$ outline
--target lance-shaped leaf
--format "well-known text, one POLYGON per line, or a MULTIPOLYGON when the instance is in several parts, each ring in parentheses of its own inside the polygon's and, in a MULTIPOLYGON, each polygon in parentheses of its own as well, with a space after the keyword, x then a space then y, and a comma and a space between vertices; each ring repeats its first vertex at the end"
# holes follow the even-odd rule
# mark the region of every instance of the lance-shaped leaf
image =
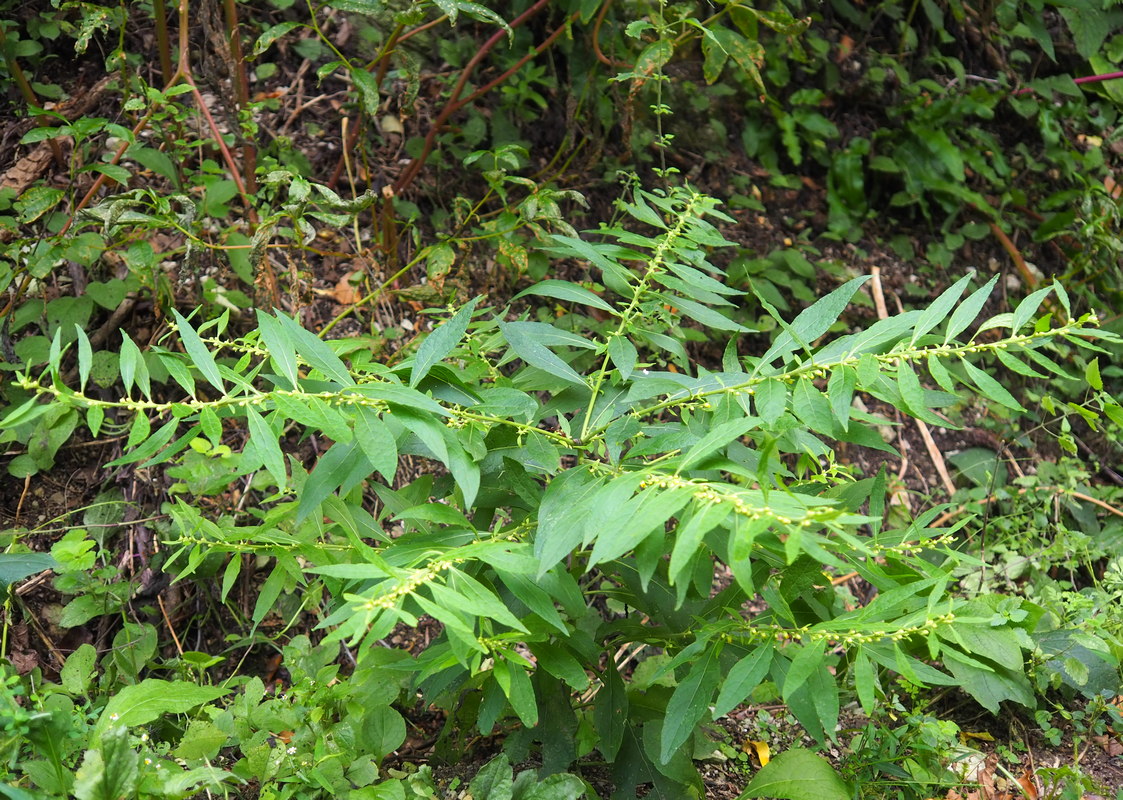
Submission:
POLYGON ((448 355, 464 336, 475 308, 482 298, 476 297, 463 307, 451 318, 440 325, 428 335, 419 347, 410 377, 410 388, 415 387, 428 373, 430 369, 448 355))
POLYGON ((354 386, 355 382, 344 364, 331 348, 321 339, 284 314, 277 313, 276 318, 295 348, 298 355, 309 365, 323 373, 327 378, 336 382, 343 386, 354 386))
POLYGON ((213 356, 189 322, 177 311, 177 310, 171 309, 177 325, 181 340, 188 355, 209 383, 221 393, 225 393, 224 385, 213 356))
POLYGON ((870 277, 862 276, 851 280, 822 298, 800 313, 787 329, 780 334, 759 362, 760 368, 769 365, 777 358, 785 359, 799 348, 808 347, 834 324, 861 285, 870 277))
POLYGON ((955 309, 949 321, 945 333, 944 344, 948 343, 969 326, 978 316, 998 279, 997 274, 982 287, 973 293, 955 309))
POLYGON ((938 325, 951 313, 973 275, 969 273, 946 290, 922 312, 916 324, 910 345, 914 345, 922 337, 938 325))
POLYGON ((586 386, 584 379, 557 355, 547 348, 543 342, 544 337, 540 329, 532 323, 509 323, 499 322, 499 329, 516 354, 526 363, 537 368, 555 375, 569 382, 582 386, 586 386))
POLYGON ((257 315, 260 336, 278 370, 290 383, 290 388, 294 389, 298 388, 298 367, 295 346, 278 320, 259 309, 257 315))
POLYGON ((580 286, 566 281, 556 280, 544 280, 517 294, 512 300, 517 300, 527 295, 535 295, 549 297, 563 301, 577 303, 594 307, 616 315, 616 310, 608 303, 599 296, 580 286))
POLYGON ((676 751, 693 733, 698 723, 706 713, 720 679, 719 661, 718 656, 720 648, 711 646, 699 660, 695 661, 686 677, 675 689, 667 705, 661 736, 659 761, 664 764, 668 763, 676 751))

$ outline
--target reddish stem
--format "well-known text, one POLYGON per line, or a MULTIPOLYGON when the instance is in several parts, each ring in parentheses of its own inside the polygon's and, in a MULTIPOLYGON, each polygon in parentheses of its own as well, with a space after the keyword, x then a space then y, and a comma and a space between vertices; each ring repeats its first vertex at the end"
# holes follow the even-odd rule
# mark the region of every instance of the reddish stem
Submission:
MULTIPOLYGON (((412 182, 432 151, 437 136, 450 116, 463 106, 459 101, 460 96, 476 67, 506 34, 507 30, 499 30, 486 41, 464 68, 445 106, 435 119, 426 139, 422 153, 409 164, 394 184, 393 189, 395 194, 399 193, 412 182)), ((538 0, 533 5, 509 23, 508 29, 513 29, 521 25, 549 4, 550 0, 538 0)), ((550 41, 557 36, 557 30, 550 41)))
MULTIPOLYGON (((1075 78, 1073 83, 1078 84, 1099 82, 1123 78, 1123 71, 1114 72, 1075 78)), ((1013 95, 1018 96, 1036 91, 1031 87, 1024 87, 1013 92, 1013 95)))

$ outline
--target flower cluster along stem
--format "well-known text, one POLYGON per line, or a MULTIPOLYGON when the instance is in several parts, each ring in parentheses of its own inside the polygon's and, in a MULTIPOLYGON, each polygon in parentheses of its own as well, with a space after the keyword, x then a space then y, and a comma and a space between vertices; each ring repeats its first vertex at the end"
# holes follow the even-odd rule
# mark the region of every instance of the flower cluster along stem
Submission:
POLYGON ((696 482, 673 475, 652 475, 640 482, 640 488, 656 487, 663 489, 691 488, 696 499, 704 503, 717 503, 729 505, 734 512, 753 520, 768 519, 782 525, 799 525, 806 528, 815 523, 824 523, 837 513, 836 509, 824 507, 809 507, 804 509, 806 516, 800 520, 778 513, 768 505, 756 506, 746 502, 744 498, 720 484, 696 482))
POLYGON ((366 611, 393 610, 399 602, 422 586, 437 578, 443 572, 466 559, 436 559, 420 569, 413 570, 409 576, 398 580, 396 586, 386 593, 367 599, 358 607, 366 611))
POLYGON ((929 635, 939 627, 954 622, 956 618, 955 614, 949 613, 928 618, 922 624, 866 631, 855 629, 844 631, 831 631, 805 626, 798 628, 788 628, 778 625, 754 625, 748 622, 742 627, 725 635, 733 639, 738 638, 753 641, 763 641, 770 640, 779 644, 796 643, 800 644, 826 642, 836 646, 840 645, 846 647, 877 643, 885 640, 900 641, 919 635, 929 635))
MULTIPOLYGON (((684 408, 700 404, 705 407, 708 398, 723 396, 735 397, 755 394, 756 387, 767 382, 776 381, 791 384, 804 377, 815 379, 825 378, 831 370, 848 366, 853 368, 858 366, 861 356, 851 355, 837 361, 825 364, 811 361, 788 371, 772 375, 751 377, 737 384, 692 393, 684 397, 671 398, 631 411, 631 416, 642 419, 669 408, 684 408)), ((1071 321, 1055 329, 1018 335, 992 343, 971 343, 956 345, 947 344, 872 355, 881 366, 891 366, 900 361, 918 362, 931 357, 948 358, 992 352, 1030 344, 1058 337, 1078 336, 1088 325, 1097 326, 1098 319, 1093 315, 1082 321, 1071 321)), ((607 429, 607 423, 581 436, 582 440, 599 435, 607 429)))
MULTIPOLYGON (((628 305, 621 314, 617 327, 609 336, 609 340, 624 335, 631 325, 652 278, 663 267, 667 253, 674 245, 683 233, 697 206, 702 204, 704 196, 696 192, 692 192, 683 209, 677 216, 671 228, 661 236, 647 264, 647 268, 635 287, 628 305)), ((609 371, 610 357, 606 351, 594 380, 579 439, 585 442, 589 435, 589 427, 595 403, 609 371)), ((601 433, 608 425, 597 429, 595 433, 601 433)))

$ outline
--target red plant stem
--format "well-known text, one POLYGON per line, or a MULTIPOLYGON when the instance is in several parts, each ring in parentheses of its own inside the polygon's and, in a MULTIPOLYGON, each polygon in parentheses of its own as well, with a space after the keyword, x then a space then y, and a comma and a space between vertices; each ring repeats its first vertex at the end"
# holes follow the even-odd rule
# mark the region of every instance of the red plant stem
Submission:
POLYGON ((522 57, 518 62, 502 74, 474 92, 469 97, 457 102, 455 111, 474 101, 504 82, 530 60, 536 57, 553 44, 553 43, 580 14, 574 13, 566 22, 561 25, 531 52, 522 57))
MULTIPOLYGON (((238 168, 218 129, 216 124, 191 76, 189 60, 187 0, 180 0, 179 29, 179 57, 176 71, 167 82, 162 91, 166 92, 181 81, 187 82, 192 88, 194 96, 210 127, 218 145, 231 171, 233 180, 240 193, 251 221, 256 223, 256 213, 246 196, 245 187, 238 168)), ((76 207, 60 232, 65 233, 71 226, 79 211, 86 207, 106 181, 105 173, 99 173, 93 184, 76 207)), ((154 112, 151 108, 133 129, 134 138, 146 127, 154 112)), ((130 145, 124 141, 108 163, 117 165, 130 145)))
MULTIPOLYGON (((249 87, 249 79, 240 36, 240 28, 235 0, 225 0, 224 7, 228 37, 228 44, 234 65, 231 76, 235 88, 238 109, 247 114, 250 102, 249 87)), ((242 148, 242 171, 244 184, 250 193, 256 193, 256 149, 251 137, 241 137, 243 141, 242 148)))
POLYGON ((153 18, 155 27, 157 46, 161 68, 161 75, 166 82, 173 74, 173 66, 171 61, 168 31, 166 6, 164 0, 153 0, 153 18))
POLYGON ((409 31, 402 35, 392 44, 399 45, 410 38, 423 32, 447 20, 447 15, 442 15, 409 31))
POLYGON ((603 53, 600 44, 600 33, 603 23, 612 0, 603 0, 601 7, 597 15, 591 35, 594 53, 597 59, 604 64, 612 68, 618 68, 630 66, 623 62, 618 62, 610 58, 603 53))
MULTIPOLYGON (((1123 78, 1123 71, 1114 72, 1075 78, 1073 83, 1078 84, 1099 82, 1123 78)), ((1031 87, 1024 87, 1013 92, 1013 95, 1018 96, 1036 91, 1031 87)))
MULTIPOLYGON (((499 30, 486 41, 464 68, 445 106, 435 119, 426 139, 422 153, 409 164, 393 185, 393 190, 396 195, 411 183, 432 151, 437 136, 447 120, 457 110, 463 106, 458 100, 475 68, 507 33, 505 30, 499 30)), ((549 4, 550 0, 538 0, 533 5, 513 20, 508 26, 509 30, 518 27, 549 4)))
POLYGON ((1038 281, 1029 268, 1023 256, 1009 237, 995 221, 987 221, 993 234, 1010 256, 1016 268, 1029 288, 1037 287, 1038 281))

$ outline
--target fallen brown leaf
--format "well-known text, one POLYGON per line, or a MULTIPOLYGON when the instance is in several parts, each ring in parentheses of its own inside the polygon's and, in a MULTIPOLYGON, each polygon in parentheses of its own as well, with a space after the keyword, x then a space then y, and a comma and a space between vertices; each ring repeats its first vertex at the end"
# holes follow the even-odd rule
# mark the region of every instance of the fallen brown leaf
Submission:
POLYGON ((337 303, 346 306, 355 304, 361 297, 361 290, 351 281, 363 272, 360 270, 354 270, 346 273, 338 282, 330 294, 337 303))

